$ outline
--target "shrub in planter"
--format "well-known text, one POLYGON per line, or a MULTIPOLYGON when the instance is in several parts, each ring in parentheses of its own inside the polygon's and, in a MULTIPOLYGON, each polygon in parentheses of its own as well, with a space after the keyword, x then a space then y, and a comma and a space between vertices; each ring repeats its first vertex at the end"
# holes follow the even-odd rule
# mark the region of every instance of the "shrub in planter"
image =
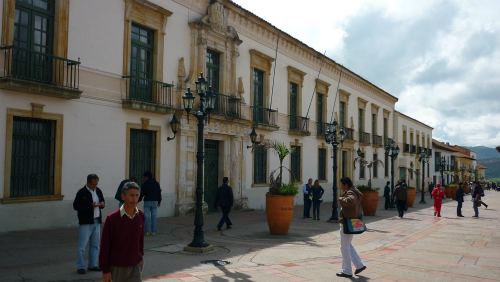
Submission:
POLYGON ((414 187, 407 187, 407 206, 409 207, 413 207, 414 202, 416 197, 416 188, 414 187))
POLYGON ((376 212, 378 205, 379 198, 379 194, 378 192, 379 188, 374 188, 364 185, 360 185, 356 187, 363 195, 362 202, 363 214, 366 216, 373 216, 377 213, 376 212))

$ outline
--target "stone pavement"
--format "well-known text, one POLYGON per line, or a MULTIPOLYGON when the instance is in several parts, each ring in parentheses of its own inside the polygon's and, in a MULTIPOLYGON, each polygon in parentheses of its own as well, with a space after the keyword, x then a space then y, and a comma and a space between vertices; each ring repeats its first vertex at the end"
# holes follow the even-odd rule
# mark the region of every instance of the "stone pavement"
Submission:
MULTIPOLYGON (((206 218, 205 230, 206 240, 216 247, 212 253, 195 255, 183 252, 182 248, 192 239, 193 217, 160 218, 160 234, 154 237, 146 237, 145 266, 143 276, 146 281, 340 281, 347 280, 335 276, 341 265, 338 225, 324 222, 329 217, 330 203, 322 206, 322 221, 302 220, 300 206, 295 211, 295 217, 288 236, 272 236, 268 234, 264 213, 260 211, 245 211, 232 213, 233 229, 220 232, 214 228, 219 214, 209 214, 206 218), (204 261, 216 259, 230 261, 229 265, 219 266, 200 263, 204 261)), ((464 218, 456 218, 456 201, 444 201, 442 218, 434 218, 430 199, 426 198, 428 204, 418 204, 419 194, 414 206, 403 219, 397 218, 395 210, 379 210, 376 217, 367 217, 369 232, 355 236, 353 243, 368 267, 361 275, 351 280, 358 281, 500 281, 500 192, 486 191, 485 201, 490 205, 488 209, 481 208, 479 219, 471 218, 473 213, 469 195, 464 204, 464 218)), ((99 281, 100 273, 75 274, 76 228, 66 229, 0 233, 0 281, 99 281)))

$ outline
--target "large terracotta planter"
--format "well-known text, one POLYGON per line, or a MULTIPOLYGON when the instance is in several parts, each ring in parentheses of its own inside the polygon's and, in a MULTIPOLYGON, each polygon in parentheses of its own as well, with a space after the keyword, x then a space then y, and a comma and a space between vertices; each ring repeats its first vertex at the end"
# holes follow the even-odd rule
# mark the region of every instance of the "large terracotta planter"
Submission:
POLYGON ((471 193, 471 189, 470 185, 465 185, 464 189, 464 193, 467 194, 471 193))
POLYGON ((447 187, 446 189, 448 193, 447 197, 450 198, 452 198, 454 201, 456 198, 456 194, 457 188, 455 187, 449 187, 449 188, 447 187))
POLYGON ((416 189, 414 188, 408 188, 407 191, 407 201, 406 203, 408 207, 413 207, 414 202, 416 197, 416 189))
POLYGON ((445 194, 446 198, 451 198, 451 187, 445 187, 445 194))
POLYGON ((268 226, 271 234, 276 235, 287 235, 293 216, 294 196, 272 195, 268 193, 266 196, 266 213, 268 226))
POLYGON ((376 212, 378 206, 379 196, 378 192, 374 191, 366 191, 361 193, 363 193, 362 203, 363 213, 366 216, 375 216, 376 212))

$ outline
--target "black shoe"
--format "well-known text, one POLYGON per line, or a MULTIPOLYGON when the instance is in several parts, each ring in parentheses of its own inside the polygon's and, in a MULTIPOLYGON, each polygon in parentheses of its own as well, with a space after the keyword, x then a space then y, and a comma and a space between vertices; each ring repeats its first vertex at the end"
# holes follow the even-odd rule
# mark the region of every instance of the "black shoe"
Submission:
POLYGON ((100 268, 96 266, 97 267, 90 267, 89 266, 88 271, 90 271, 100 272, 102 270, 100 268))
POLYGON ((77 272, 79 274, 86 274, 86 270, 84 269, 78 269, 77 272))
POLYGON ((471 216, 477 218, 479 217, 477 216, 476 214, 475 216, 471 216))
POLYGON ((218 226, 217 229, 219 231, 221 231, 221 227, 218 226))
POLYGON ((336 276, 340 277, 351 278, 352 278, 352 275, 346 274, 342 272, 338 272, 340 273, 336 273, 336 276))
POLYGON ((232 225, 227 225, 227 229, 231 229, 232 227, 232 225))
POLYGON ((355 270, 355 273, 356 275, 360 273, 366 269, 368 267, 364 266, 362 268, 358 269, 355 270))
POLYGON ((458 217, 465 217, 462 215, 458 215, 458 217))

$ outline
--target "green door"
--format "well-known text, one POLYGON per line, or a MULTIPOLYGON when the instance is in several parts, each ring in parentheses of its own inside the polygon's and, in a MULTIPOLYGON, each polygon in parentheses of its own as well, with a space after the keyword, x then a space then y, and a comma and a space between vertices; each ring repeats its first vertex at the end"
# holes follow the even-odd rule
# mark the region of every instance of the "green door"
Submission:
POLYGON ((126 177, 136 177, 139 182, 142 183, 142 177, 144 172, 148 171, 152 172, 154 176, 155 171, 156 149, 156 132, 148 130, 131 129, 130 136, 130 146, 129 169, 129 175, 126 177))
POLYGON ((217 189, 219 185, 219 179, 218 175, 219 171, 219 141, 207 140, 205 142, 205 150, 204 173, 204 199, 208 206, 209 213, 215 211, 214 207, 216 194, 217 189))

